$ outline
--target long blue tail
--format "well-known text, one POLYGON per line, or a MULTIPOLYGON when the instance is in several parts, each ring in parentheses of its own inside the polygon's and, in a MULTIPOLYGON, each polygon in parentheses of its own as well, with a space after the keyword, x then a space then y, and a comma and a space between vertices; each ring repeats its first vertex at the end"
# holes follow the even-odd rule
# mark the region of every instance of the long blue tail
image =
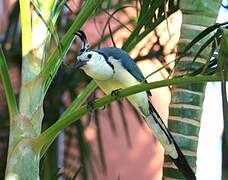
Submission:
POLYGON ((178 146, 174 138, 168 129, 165 125, 160 116, 156 110, 150 102, 149 103, 150 112, 156 122, 157 123, 158 123, 160 128, 163 132, 163 133, 169 140, 169 142, 173 144, 176 150, 177 156, 177 158, 174 158, 169 155, 171 159, 172 159, 174 163, 177 167, 182 173, 186 178, 188 180, 195 180, 196 178, 194 171, 192 169, 188 163, 185 157, 178 146))

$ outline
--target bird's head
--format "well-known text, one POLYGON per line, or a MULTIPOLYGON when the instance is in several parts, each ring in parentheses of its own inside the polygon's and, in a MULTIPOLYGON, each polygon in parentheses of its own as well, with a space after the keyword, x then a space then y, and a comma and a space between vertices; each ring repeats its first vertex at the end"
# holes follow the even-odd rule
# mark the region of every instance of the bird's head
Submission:
POLYGON ((75 67, 78 68, 82 69, 85 73, 91 77, 96 80, 107 80, 111 78, 113 76, 114 72, 113 68, 109 62, 108 64, 107 56, 106 58, 104 54, 97 52, 99 51, 87 50, 82 53, 77 57, 77 61, 76 62, 75 67))

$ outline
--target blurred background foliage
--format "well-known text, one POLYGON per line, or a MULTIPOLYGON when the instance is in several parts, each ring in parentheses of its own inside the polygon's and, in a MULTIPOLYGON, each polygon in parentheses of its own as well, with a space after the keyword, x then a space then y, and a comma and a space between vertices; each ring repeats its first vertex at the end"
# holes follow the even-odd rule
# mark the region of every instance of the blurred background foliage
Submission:
MULTIPOLYGON (((82 28, 88 37, 91 48, 96 48, 108 46, 114 46, 121 47, 127 51, 136 61, 151 60, 160 67, 165 67, 161 72, 164 79, 173 76, 178 76, 204 74, 213 74, 217 72, 216 63, 216 57, 211 61, 212 54, 211 49, 216 52, 221 37, 221 33, 211 34, 223 25, 215 27, 212 31, 204 31, 200 37, 196 37, 201 31, 214 24, 217 16, 220 1, 206 1, 202 4, 192 3, 192 7, 188 1, 161 1, 119 0, 113 1, 107 0, 98 8, 94 11, 89 20, 82 28), (184 14, 183 19, 184 25, 179 33, 181 19, 174 19, 170 22, 164 20, 177 11, 180 4, 184 14), (184 61, 177 61, 176 66, 172 62, 175 58, 177 52, 176 45, 179 39, 179 35, 181 38, 178 51, 179 55, 187 54, 184 61), (206 5, 210 3, 214 12, 210 11, 202 5, 206 5), (176 21, 177 25, 177 29, 171 27, 172 21, 176 21), (166 43, 170 41, 162 39, 164 36, 168 39, 173 39, 174 43, 166 43), (187 44, 195 38, 195 43, 189 44, 187 44), (198 29, 190 28, 197 24, 198 29), (163 26, 158 27, 156 26, 163 22, 163 26), (141 44, 139 43, 142 39, 146 39, 141 44), (199 41, 205 36, 206 40, 199 41), (118 32, 121 36, 117 36, 118 32), (200 21, 195 22, 196 19, 200 21)), ((56 179, 60 177, 67 179, 73 179, 80 174, 81 178, 85 180, 90 178, 97 179, 96 171, 91 159, 91 155, 93 155, 93 160, 100 169, 100 173, 107 174, 107 163, 105 158, 105 154, 102 134, 101 121, 98 119, 103 110, 97 110, 92 114, 73 124, 62 133, 58 139, 57 138, 42 159, 40 166, 40 173, 41 179, 56 179), (98 156, 95 157, 93 149, 85 136, 85 131, 92 125, 96 127, 98 150, 98 156)), ((77 39, 70 48, 50 87, 44 101, 44 112, 43 129, 45 129, 53 124, 81 91, 90 80, 90 79, 81 72, 73 70, 73 63, 80 49, 80 43, 77 39)), ((11 80, 13 85, 14 93, 18 99, 20 87, 21 51, 21 36, 19 16, 19 2, 12 3, 10 14, 0 14, 8 18, 8 25, 1 29, 2 33, 0 40, 5 53, 10 72, 11 80)), ((0 171, 0 180, 4 177, 7 149, 7 141, 9 125, 6 102, 3 90, 0 83, 0 158, 1 162, 0 171)), ((202 107, 204 86, 187 85, 176 87, 179 91, 172 91, 172 105, 170 111, 170 119, 179 116, 183 118, 187 109, 179 108, 173 104, 182 104, 186 99, 186 94, 182 95, 180 89, 190 89, 194 91, 200 90, 202 93, 202 97, 189 98, 197 101, 190 101, 196 106, 202 107)), ((84 1, 80 0, 67 0, 57 23, 57 29, 60 37, 65 34, 68 29, 79 12, 84 1)), ((117 107, 124 131, 123 137, 126 141, 128 147, 132 147, 132 140, 130 137, 128 116, 125 114, 126 105, 131 108, 127 102, 123 101, 117 101, 117 107)), ((178 133, 191 136, 193 132, 197 138, 200 124, 199 123, 194 127, 185 127, 185 131, 176 124, 171 121, 169 125, 174 132, 178 140, 178 133), (182 132, 175 132, 178 130, 182 132)), ((108 113, 108 122, 113 134, 119 136, 114 117, 118 115, 113 113, 113 104, 105 107, 108 113)), ((195 156, 196 148, 195 143, 188 143, 191 147, 184 147, 186 140, 179 138, 178 143, 182 144, 184 149, 191 149, 194 155, 190 154, 190 161, 192 166, 195 167, 195 156)), ((176 171, 170 170, 174 167, 169 166, 169 160, 165 159, 168 163, 165 167, 165 176, 173 177, 172 174, 180 176, 176 171)), ((200 121, 201 109, 200 112, 186 113, 194 119, 200 121), (197 119, 193 116, 197 114, 197 119)), ((135 111, 131 110, 141 126, 143 122, 135 111)), ((98 97, 102 95, 101 91, 96 91, 92 96, 98 97)), ((121 179, 120 176, 115 179, 121 179)))

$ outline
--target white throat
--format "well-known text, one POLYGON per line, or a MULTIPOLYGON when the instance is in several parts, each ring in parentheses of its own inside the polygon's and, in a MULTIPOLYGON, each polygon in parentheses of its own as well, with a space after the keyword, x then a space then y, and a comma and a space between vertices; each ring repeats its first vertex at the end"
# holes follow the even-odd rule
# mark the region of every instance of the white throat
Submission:
POLYGON ((94 59, 87 62, 87 65, 83 66, 82 68, 86 74, 96 80, 98 80, 103 81, 108 80, 112 78, 114 74, 114 71, 111 66, 107 63, 102 55, 100 55, 99 58, 94 59))

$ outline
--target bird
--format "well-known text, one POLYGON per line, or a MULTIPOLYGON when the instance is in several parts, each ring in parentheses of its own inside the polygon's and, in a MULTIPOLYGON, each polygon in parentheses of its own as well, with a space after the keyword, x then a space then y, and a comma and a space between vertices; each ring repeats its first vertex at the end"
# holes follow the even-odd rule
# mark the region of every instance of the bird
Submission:
MULTIPOLYGON (((83 31, 79 31, 75 34, 81 38, 82 42, 82 47, 79 55, 76 60, 75 67, 81 69, 89 76, 93 79, 101 90, 106 94, 112 94, 120 89, 122 89, 145 82, 145 78, 140 70, 128 53, 123 50, 119 48, 113 47, 106 47, 95 50, 89 49, 88 41, 83 31)), ((170 156, 174 163, 183 174, 188 180, 192 180, 196 179, 195 175, 183 154, 177 144, 173 136, 164 123, 161 117, 150 101, 149 99, 151 95, 150 91, 144 91, 128 96, 127 98, 128 100, 142 117, 154 135, 160 142, 163 146, 166 154, 170 156)))

